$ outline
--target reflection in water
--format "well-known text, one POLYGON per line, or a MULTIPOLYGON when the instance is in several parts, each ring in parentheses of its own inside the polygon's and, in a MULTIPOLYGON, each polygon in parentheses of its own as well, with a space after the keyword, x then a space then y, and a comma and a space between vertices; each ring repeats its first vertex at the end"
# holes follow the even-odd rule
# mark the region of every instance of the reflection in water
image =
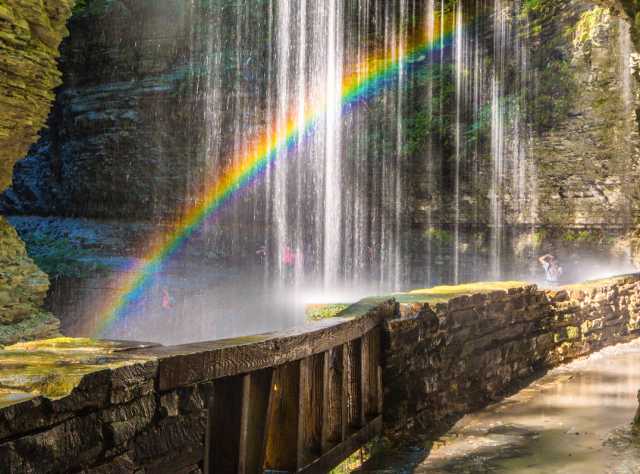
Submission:
POLYGON ((478 413, 464 417, 444 436, 437 440, 427 458, 416 467, 416 473, 524 473, 528 474, 557 473, 567 474, 640 473, 640 445, 630 434, 630 424, 638 404, 636 395, 640 386, 640 341, 606 349, 588 358, 554 370, 532 385, 513 396, 478 413))

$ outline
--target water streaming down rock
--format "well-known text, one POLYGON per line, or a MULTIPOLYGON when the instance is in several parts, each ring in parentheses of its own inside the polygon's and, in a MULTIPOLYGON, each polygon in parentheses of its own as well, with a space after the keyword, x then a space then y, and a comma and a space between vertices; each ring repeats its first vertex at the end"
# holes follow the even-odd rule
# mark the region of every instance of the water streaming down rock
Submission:
POLYGON ((483 258, 473 229, 480 225, 483 189, 487 189, 491 212, 491 275, 499 277, 505 201, 525 202, 532 166, 528 156, 522 90, 526 81, 526 33, 518 24, 519 4, 467 0, 450 7, 444 2, 380 2, 372 0, 331 1, 320 3, 272 0, 265 4, 257 30, 246 22, 248 2, 240 2, 202 31, 210 45, 204 82, 199 92, 208 97, 205 119, 207 131, 206 153, 213 174, 229 164, 229 157, 243 155, 249 137, 265 132, 280 140, 291 122, 302 131, 306 112, 321 107, 323 112, 312 134, 301 136, 295 147, 283 152, 251 193, 235 202, 219 222, 211 224, 209 245, 225 247, 230 238, 232 253, 247 253, 247 247, 264 248, 264 276, 268 287, 281 285, 302 292, 311 288, 325 294, 349 288, 372 292, 400 289, 407 285, 467 281, 481 276, 478 269, 483 258), (345 73, 365 74, 356 66, 373 57, 401 58, 419 28, 426 38, 435 39, 437 31, 453 31, 452 45, 444 35, 420 74, 399 68, 393 85, 368 102, 342 114, 340 84, 345 73), (409 226, 407 207, 412 191, 411 159, 426 172, 425 191, 442 200, 427 206, 426 266, 410 263, 411 237, 401 231, 409 226), (426 109, 427 124, 436 123, 417 154, 411 150, 411 125, 416 116, 416 101, 426 109), (434 264, 447 254, 444 241, 453 255, 451 275, 433 278, 434 264), (236 47, 231 69, 220 59, 231 34, 236 47), (488 188, 478 169, 488 152, 493 162, 488 188), (491 137, 489 149, 473 136, 473 130, 487 128, 491 137), (451 132, 453 148, 450 152, 442 143, 451 132), (232 95, 224 90, 229 81, 234 85, 232 95), (445 241, 447 229, 452 227, 452 240, 445 241), (214 30, 224 22, 223 34, 214 30))
POLYGON ((375 282, 379 289, 399 288, 403 282, 402 245, 401 230, 404 224, 403 188, 404 124, 406 118, 403 107, 409 84, 406 69, 400 68, 394 84, 369 103, 342 114, 341 89, 343 74, 366 74, 358 64, 376 57, 402 58, 415 32, 413 25, 420 14, 415 2, 405 0, 391 4, 366 0, 316 2, 272 0, 264 8, 261 25, 246 26, 243 11, 252 2, 240 2, 236 7, 227 7, 226 22, 236 13, 235 30, 226 25, 222 35, 215 31, 215 21, 202 31, 212 48, 207 61, 207 79, 199 92, 209 98, 205 115, 205 129, 209 129, 206 154, 213 163, 210 168, 220 170, 229 164, 229 156, 241 156, 251 135, 272 132, 274 140, 282 139, 290 124, 302 133, 308 110, 323 109, 312 134, 301 136, 293 149, 283 151, 250 196, 235 203, 218 225, 224 229, 223 241, 235 232, 233 240, 244 244, 253 241, 256 248, 264 245, 267 252, 266 273, 270 282, 281 281, 299 288, 308 285, 329 290, 343 287, 345 282, 375 282), (230 40, 235 46, 233 77, 219 59, 230 40), (261 75, 256 69, 266 58, 269 64, 257 84, 246 75, 261 75), (253 220, 252 236, 247 238, 246 220, 253 220), (254 30, 258 26, 269 33, 260 39, 254 30), (233 95, 223 90, 229 79, 233 84, 233 95), (260 88, 267 92, 261 98, 260 88), (370 111, 377 117, 372 122, 370 111), (259 43, 266 39, 266 48, 259 43))
POLYGON ((534 222, 532 218, 535 214, 535 163, 530 159, 529 146, 530 134, 526 120, 526 103, 534 97, 527 95, 528 73, 528 24, 523 4, 519 2, 506 3, 501 0, 496 0, 494 4, 493 27, 493 67, 491 73, 491 146, 492 170, 490 193, 491 261, 490 268, 492 278, 499 279, 503 277, 502 261, 505 224, 513 225, 524 222, 534 222), (505 222, 506 214, 516 217, 520 222, 505 222))
MULTIPOLYGON (((301 130, 307 113, 327 104, 311 134, 299 133, 297 143, 279 156, 253 186, 244 190, 162 271, 147 298, 151 303, 133 308, 135 313, 146 314, 159 329, 150 335, 144 317, 127 319, 128 325, 114 334, 123 337, 181 340, 229 336, 285 327, 301 320, 300 310, 293 316, 274 303, 278 294, 315 292, 323 302, 337 289, 376 293, 403 288, 508 276, 523 276, 513 253, 514 225, 527 224, 524 232, 529 239, 537 221, 536 158, 531 151, 531 103, 535 101, 537 79, 531 65, 532 45, 526 2, 518 0, 423 0, 329 0, 325 2, 274 0, 222 0, 178 2, 171 0, 94 20, 112 34, 127 15, 149 31, 142 53, 135 33, 105 57, 119 58, 128 46, 144 59, 102 73, 119 85, 130 83, 147 108, 124 105, 105 84, 91 91, 71 81, 60 98, 65 124, 53 136, 69 135, 73 122, 90 124, 74 141, 49 147, 88 159, 92 143, 105 143, 128 163, 120 164, 109 154, 105 167, 114 176, 131 175, 131 191, 125 195, 96 183, 98 197, 113 193, 125 203, 119 212, 154 210, 162 219, 183 205, 187 207, 227 167, 249 152, 254 136, 282 137, 287 123, 301 130), (343 114, 340 108, 340 85, 344 74, 365 75, 358 65, 375 57, 400 57, 419 32, 437 45, 418 70, 400 69, 385 90, 343 114), (100 127, 77 110, 88 110, 105 96, 125 112, 100 127), (159 321, 158 303, 167 287, 175 298, 181 324, 159 321), (164 58, 161 53, 167 40, 177 36, 175 57, 164 58), (129 80, 140 69, 148 76, 162 70, 162 79, 129 80), (132 135, 137 148, 130 150, 118 139, 132 135), (185 13, 168 23, 165 9, 185 13), (256 300, 248 307, 221 300, 256 300), (110 132, 132 122, 125 133, 110 132), (437 36, 437 32, 453 30, 451 37, 437 36), (146 149, 154 160, 142 159, 146 149)), ((89 209, 74 209, 70 214, 123 218, 103 203, 89 209)), ((84 175, 65 183, 80 190, 56 194, 80 196, 84 175)), ((72 52, 86 53, 72 34, 72 52)), ((621 32, 620 50, 629 47, 621 32)))

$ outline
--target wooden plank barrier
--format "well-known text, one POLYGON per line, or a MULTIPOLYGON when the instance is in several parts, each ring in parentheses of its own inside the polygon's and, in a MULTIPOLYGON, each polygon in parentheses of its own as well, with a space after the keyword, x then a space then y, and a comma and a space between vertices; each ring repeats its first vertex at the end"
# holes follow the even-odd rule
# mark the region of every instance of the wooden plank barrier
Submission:
POLYGON ((380 324, 353 335, 352 339, 336 341, 336 345, 302 358, 271 367, 216 379, 212 396, 209 402, 209 416, 206 441, 205 472, 250 474, 259 473, 325 473, 338 465, 349 455, 381 432, 382 428, 381 333, 380 324))

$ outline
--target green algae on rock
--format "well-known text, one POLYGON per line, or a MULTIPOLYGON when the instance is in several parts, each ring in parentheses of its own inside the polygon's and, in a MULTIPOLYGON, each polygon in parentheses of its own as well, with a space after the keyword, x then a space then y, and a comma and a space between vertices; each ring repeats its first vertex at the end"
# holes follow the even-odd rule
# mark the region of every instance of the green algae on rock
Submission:
POLYGON ((425 289, 419 289, 410 291, 406 293, 400 293, 393 295, 400 303, 427 303, 431 304, 446 303, 456 297, 496 292, 505 292, 511 289, 522 288, 528 285, 526 282, 518 281, 501 281, 496 282, 479 282, 457 285, 446 285, 425 289))
POLYGON ((50 337, 57 335, 60 324, 58 320, 41 309, 49 287, 47 276, 33 262, 28 256, 24 245, 13 228, 0 216, 0 345, 10 344, 22 340, 50 337))
POLYGON ((58 48, 63 38, 67 33, 66 22, 70 15, 74 0, 19 0, 4 0, 0 6, 0 190, 9 186, 14 162, 24 157, 30 145, 36 141, 38 133, 44 124, 54 97, 54 90, 61 82, 61 74, 58 69, 56 61, 59 55, 58 48))
MULTIPOLYGON (((32 397, 41 396, 51 399, 58 399, 69 395, 79 384, 85 375, 107 369, 113 369, 136 363, 143 363, 151 359, 147 357, 137 356, 125 350, 131 344, 108 341, 98 341, 90 339, 61 337, 57 338, 15 344, 0 350, 0 408, 32 397)), ((138 343, 135 347, 142 347, 138 343)))

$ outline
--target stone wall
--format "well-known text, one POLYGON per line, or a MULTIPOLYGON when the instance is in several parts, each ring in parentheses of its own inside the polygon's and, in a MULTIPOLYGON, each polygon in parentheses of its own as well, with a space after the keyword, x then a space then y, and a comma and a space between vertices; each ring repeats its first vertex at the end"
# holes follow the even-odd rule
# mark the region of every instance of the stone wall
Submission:
MULTIPOLYGON (((0 462, 3 474, 80 472, 85 473, 197 473, 202 471, 209 399, 215 398, 214 379, 298 360, 309 355, 309 344, 334 345, 353 337, 350 327, 385 324, 383 351, 384 414, 388 435, 395 436, 417 427, 434 430, 453 418, 483 406, 521 384, 540 371, 616 343, 628 341, 640 334, 640 274, 552 291, 542 291, 533 286, 513 285, 511 289, 455 297, 446 303, 401 303, 408 295, 398 295, 400 303, 380 299, 362 304, 366 312, 346 322, 327 320, 281 334, 172 347, 126 346, 104 354, 90 345, 74 356, 72 341, 50 342, 68 358, 79 358, 68 370, 81 379, 70 394, 53 399, 27 394, 4 396, 8 370, 0 371, 0 462), (95 364, 89 373, 72 371, 83 364, 95 364), (331 338, 316 336, 323 331, 330 331, 331 338)), ((39 364, 46 360, 45 343, 32 343, 20 348, 39 364)), ((49 379, 39 393, 46 393, 61 384, 49 379)), ((40 384, 32 375, 46 372, 41 369, 27 372, 31 383, 40 384)), ((14 380, 20 380, 20 373, 11 373, 14 380)))
MULTIPOLYGON (((5 0, 0 5, 0 192, 11 184, 14 163, 24 157, 44 124, 54 97, 54 90, 61 82, 61 74, 57 67, 58 47, 67 32, 66 25, 74 0, 5 0)), ((6 221, 0 216, 0 344, 7 344, 17 340, 51 336, 57 332, 58 323, 54 318, 41 310, 48 286, 47 276, 39 270, 27 256, 24 245, 6 221)))
POLYGON ((434 432, 447 427, 449 422, 504 395, 541 371, 614 344, 631 340, 640 334, 640 274, 592 284, 578 285, 555 291, 542 291, 535 286, 515 287, 509 290, 454 298, 445 304, 401 304, 401 317, 386 322, 387 342, 383 377, 385 389, 385 423, 390 434, 397 435, 417 427, 427 432, 434 432))

